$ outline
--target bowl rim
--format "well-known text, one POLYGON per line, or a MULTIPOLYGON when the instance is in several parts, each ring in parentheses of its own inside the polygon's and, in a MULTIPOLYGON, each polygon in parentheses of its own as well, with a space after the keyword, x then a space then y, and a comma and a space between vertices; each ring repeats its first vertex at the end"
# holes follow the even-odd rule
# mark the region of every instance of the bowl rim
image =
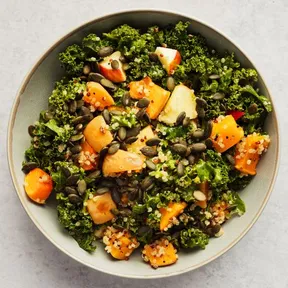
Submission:
POLYGON ((111 275, 125 278, 142 279, 151 279, 164 278, 179 275, 199 268, 213 261, 225 253, 238 243, 248 232, 257 221, 264 209, 271 195, 277 176, 279 168, 280 150, 280 129, 276 109, 270 92, 262 75, 254 63, 247 55, 245 51, 225 34, 206 22, 201 20, 196 17, 192 17, 180 12, 176 12, 166 9, 136 9, 127 9, 101 16, 83 23, 56 40, 33 64, 24 78, 17 92, 11 109, 7 131, 7 154, 9 170, 13 184, 19 199, 25 211, 35 225, 52 244, 68 256, 80 263, 95 270, 111 275), (217 33, 218 33, 229 41, 240 51, 241 51, 254 67, 263 81, 263 85, 268 92, 273 107, 276 127, 277 146, 276 149, 276 164, 273 173, 273 177, 268 189, 268 191, 259 209, 249 224, 236 239, 215 255, 197 264, 184 269, 178 270, 174 272, 165 273, 165 272, 155 275, 133 275, 125 273, 114 273, 102 268, 96 268, 91 264, 85 262, 79 258, 73 255, 60 245, 55 242, 48 233, 45 232, 36 218, 30 213, 20 195, 20 187, 18 184, 13 164, 13 155, 12 151, 13 131, 17 110, 19 105, 21 96, 25 90, 31 78, 36 70, 47 57, 60 43, 85 27, 97 22, 119 15, 131 14, 129 13, 158 13, 177 16, 193 20, 217 33))

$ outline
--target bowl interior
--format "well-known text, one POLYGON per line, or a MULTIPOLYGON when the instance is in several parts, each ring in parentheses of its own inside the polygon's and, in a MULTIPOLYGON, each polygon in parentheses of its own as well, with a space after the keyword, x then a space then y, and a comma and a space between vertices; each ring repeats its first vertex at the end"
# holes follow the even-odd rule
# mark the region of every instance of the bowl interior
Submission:
MULTIPOLYGON (((191 20, 191 32, 198 32, 207 38, 209 44, 221 52, 225 50, 235 53, 237 59, 246 67, 254 67, 247 57, 232 43, 218 32, 200 22, 186 18, 180 15, 165 12, 149 11, 134 11, 104 17, 89 23, 77 29, 66 36, 53 46, 32 69, 19 92, 11 118, 8 143, 10 168, 14 184, 20 199, 29 216, 47 238, 68 255, 93 268, 105 272, 120 276, 146 278, 155 277, 162 277, 177 274, 194 269, 216 258, 233 246, 248 230, 256 220, 268 199, 274 180, 277 168, 278 150, 278 130, 275 112, 270 115, 266 122, 266 129, 270 134, 272 141, 271 147, 260 163, 257 176, 247 188, 241 192, 241 196, 246 203, 247 211, 245 215, 240 218, 236 217, 224 225, 225 234, 219 239, 211 239, 210 243, 205 250, 193 251, 186 253, 180 253, 179 260, 175 265, 155 270, 151 268, 141 260, 140 253, 134 253, 133 257, 127 262, 113 261, 99 243, 98 248, 94 254, 89 254, 79 248, 76 242, 68 235, 63 230, 57 220, 57 214, 54 200, 49 201, 45 207, 35 205, 28 200, 23 189, 23 180, 24 176, 21 170, 21 164, 23 160, 25 149, 30 145, 30 138, 26 132, 29 125, 37 120, 40 110, 47 108, 47 100, 53 88, 54 83, 64 75, 58 60, 58 53, 70 44, 78 42, 89 33, 99 33, 111 30, 118 25, 126 23, 132 26, 140 28, 155 24, 162 26, 182 20, 191 20)), ((260 75, 259 80, 259 87, 264 95, 271 97, 260 75)))

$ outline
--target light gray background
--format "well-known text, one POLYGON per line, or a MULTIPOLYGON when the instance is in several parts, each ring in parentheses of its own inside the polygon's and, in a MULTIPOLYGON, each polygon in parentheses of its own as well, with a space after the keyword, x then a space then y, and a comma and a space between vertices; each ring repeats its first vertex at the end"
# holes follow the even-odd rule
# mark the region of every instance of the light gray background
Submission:
POLYGON ((146 0, 142 1, 124 0, 120 1, 106 0, 68 0, 64 1, 42 0, 0 0, 0 81, 1 85, 0 120, 0 135, 1 139, 0 152, 1 165, 0 176, 0 288, 38 288, 45 287, 58 288, 139 287, 170 287, 177 288, 188 287, 199 288, 211 287, 288 288, 288 193, 287 182, 288 158, 287 147, 288 103, 287 99, 288 59, 288 0, 180 0, 168 1, 146 0), (210 264, 196 271, 168 279, 143 281, 122 279, 96 272, 79 264, 58 250, 41 234, 30 220, 22 208, 11 183, 6 161, 6 132, 9 113, 17 90, 24 76, 41 54, 56 40, 70 30, 87 21, 100 16, 128 8, 158 8, 182 12, 208 22, 229 36, 246 51, 261 71, 272 93, 278 111, 282 133, 282 152, 280 169, 277 184, 266 208, 259 220, 245 238, 226 254, 210 264))

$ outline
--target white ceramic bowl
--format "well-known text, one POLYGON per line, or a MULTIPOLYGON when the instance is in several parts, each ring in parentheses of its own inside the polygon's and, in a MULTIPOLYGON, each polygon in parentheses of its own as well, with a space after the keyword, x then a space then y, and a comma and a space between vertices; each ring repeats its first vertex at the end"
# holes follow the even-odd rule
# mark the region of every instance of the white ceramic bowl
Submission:
MULTIPOLYGON (((126 23, 139 28, 156 24, 161 26, 181 20, 192 22, 191 32, 198 32, 207 38, 209 44, 219 51, 227 50, 234 53, 243 66, 255 68, 255 66, 243 52, 224 35, 201 21, 177 14, 163 11, 130 11, 106 16, 90 22, 70 32, 53 45, 40 59, 29 72, 18 92, 12 111, 8 131, 8 158, 13 182, 20 200, 30 218, 45 236, 59 249, 76 260, 94 269, 107 273, 124 277, 139 278, 157 278, 180 274, 197 268, 206 264, 223 254, 239 241, 253 225, 261 213, 271 193, 277 172, 279 154, 279 139, 277 119, 274 111, 266 120, 266 129, 270 134, 272 142, 268 152, 260 162, 257 176, 247 188, 240 193, 247 206, 247 213, 240 218, 236 217, 224 225, 225 233, 221 238, 211 239, 210 243, 205 250, 192 251, 187 253, 181 252, 177 263, 171 266, 155 270, 143 262, 139 254, 135 252, 128 262, 110 260, 110 256, 102 249, 101 244, 94 254, 90 254, 79 248, 76 242, 62 228, 57 220, 57 212, 53 201, 44 207, 31 203, 26 197, 23 186, 23 175, 21 168, 25 149, 30 145, 30 138, 27 132, 27 127, 37 119, 40 111, 47 107, 47 101, 56 80, 60 79, 63 73, 58 60, 58 53, 64 50, 66 46, 79 41, 90 32, 99 33, 108 31, 117 26, 126 23)), ((262 93, 271 99, 271 96, 259 72, 259 87, 262 93)))

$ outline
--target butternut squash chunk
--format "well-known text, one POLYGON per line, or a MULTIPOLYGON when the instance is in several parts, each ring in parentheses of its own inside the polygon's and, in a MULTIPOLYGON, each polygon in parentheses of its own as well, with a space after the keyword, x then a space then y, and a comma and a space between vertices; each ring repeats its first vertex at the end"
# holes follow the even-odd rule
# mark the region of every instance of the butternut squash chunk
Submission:
POLYGON ((260 157, 263 152, 267 150, 270 143, 270 136, 257 134, 256 134, 249 135, 240 142, 237 146, 235 157, 235 168, 243 173, 251 175, 256 175, 256 167, 259 161, 260 157))
POLYGON ((101 115, 96 117, 88 123, 83 133, 87 142, 95 151, 99 153, 103 147, 107 146, 108 144, 112 142, 113 138, 112 134, 111 133, 108 129, 109 127, 106 123, 103 117, 101 115))
POLYGON ((188 203, 183 202, 179 203, 174 202, 170 202, 167 208, 161 208, 159 209, 161 214, 160 225, 160 230, 162 231, 166 229, 167 229, 173 218, 178 216, 178 215, 182 213, 182 211, 186 208, 187 204, 188 203))
POLYGON ((224 152, 239 142, 244 136, 244 132, 242 128, 238 125, 232 115, 227 115, 227 116, 219 118, 220 117, 217 118, 216 122, 214 122, 211 135, 210 138, 212 139, 215 150, 221 153, 224 152))
POLYGON ((166 239, 162 238, 163 239, 157 240, 153 243, 149 245, 147 244, 145 245, 143 250, 142 251, 142 257, 146 263, 148 261, 153 268, 158 268, 158 267, 170 265, 176 262, 178 258, 177 251, 171 243, 166 239))

